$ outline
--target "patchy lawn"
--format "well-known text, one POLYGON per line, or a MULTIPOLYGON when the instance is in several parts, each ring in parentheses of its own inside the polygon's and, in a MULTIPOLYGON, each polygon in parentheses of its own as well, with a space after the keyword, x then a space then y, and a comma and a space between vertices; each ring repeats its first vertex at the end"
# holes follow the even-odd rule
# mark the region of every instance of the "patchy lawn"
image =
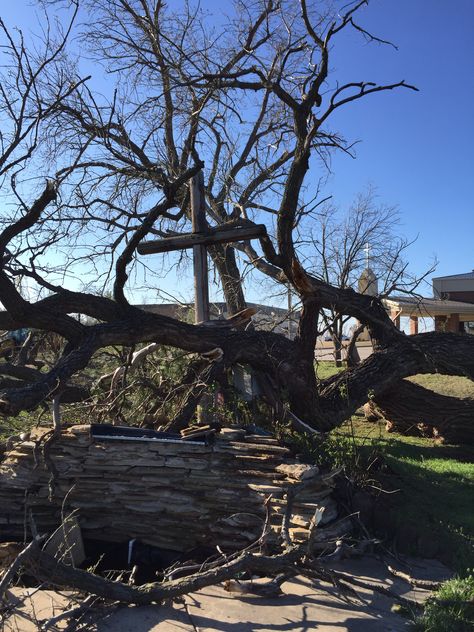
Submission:
POLYGON ((330 361, 321 361, 316 364, 316 370, 317 376, 319 380, 324 380, 346 369, 343 367, 336 367, 334 362, 330 361))
MULTIPOLYGON (((434 391, 440 394, 454 397, 474 399, 474 382, 464 377, 442 375, 440 374, 420 374, 407 378, 407 379, 423 387, 434 391)), ((317 376, 320 380, 324 380, 344 370, 345 367, 336 367, 334 362, 330 361, 322 361, 317 364, 316 368, 317 376)))
POLYGON ((440 394, 453 397, 474 399, 474 382, 464 377, 451 376, 436 374, 419 374, 407 379, 423 387, 434 391, 440 394))
POLYGON ((474 446, 457 446, 436 444, 434 440, 411 437, 386 432, 383 423, 370 423, 356 417, 334 433, 336 437, 351 437, 362 451, 378 449, 389 471, 374 472, 374 477, 378 479, 383 487, 401 490, 389 496, 394 529, 414 536, 419 541, 425 538, 428 542, 427 550, 437 550, 444 560, 449 562, 461 573, 474 566, 474 446))
MULTIPOLYGON (((449 562, 460 572, 464 573, 469 568, 474 568, 474 446, 443 445, 432 440, 385 432, 384 423, 370 423, 357 416, 332 433, 335 446, 340 441, 346 441, 346 446, 341 446, 338 459, 347 448, 347 440, 361 452, 363 464, 365 453, 368 464, 378 452, 382 457, 387 469, 374 474, 383 486, 401 491, 389 496, 394 530, 399 530, 402 539, 404 533, 417 536, 418 540, 425 538, 438 546, 438 550, 444 559, 449 562)), ((441 394, 462 398, 474 398, 474 382, 466 378, 436 374, 422 374, 407 378, 412 382, 441 394)), ((340 371, 332 362, 320 362, 317 368, 318 377, 323 380, 340 371)), ((349 457, 354 463, 354 455, 349 457)))

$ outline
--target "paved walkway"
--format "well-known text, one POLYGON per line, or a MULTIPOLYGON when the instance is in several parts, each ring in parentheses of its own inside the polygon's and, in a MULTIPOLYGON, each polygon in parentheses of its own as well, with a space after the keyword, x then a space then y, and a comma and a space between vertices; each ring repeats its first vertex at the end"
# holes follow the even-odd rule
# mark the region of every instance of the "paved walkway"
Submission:
MULTIPOLYGON (((109 615, 90 625, 90 630, 96 632, 307 632, 400 632, 408 630, 409 625, 406 619, 391 611, 393 601, 372 591, 357 589, 359 598, 341 599, 333 587, 312 584, 307 580, 299 577, 282 585, 284 595, 271 599, 252 596, 234 595, 225 591, 221 586, 210 587, 189 595, 182 602, 172 606, 122 607, 111 611, 109 615)), ((67 597, 47 591, 40 591, 31 596, 4 625, 5 632, 35 632, 39 629, 38 621, 56 614, 66 606, 67 597)), ((404 581, 391 577, 387 572, 384 564, 372 557, 359 560, 346 561, 334 566, 339 570, 347 571, 362 579, 389 587, 399 594, 423 601, 429 593, 422 590, 412 590, 404 581)), ((448 570, 437 561, 421 561, 411 560, 410 573, 416 578, 444 579, 449 576, 448 570)), ((51 630, 59 630, 65 627, 61 624, 51 630)))

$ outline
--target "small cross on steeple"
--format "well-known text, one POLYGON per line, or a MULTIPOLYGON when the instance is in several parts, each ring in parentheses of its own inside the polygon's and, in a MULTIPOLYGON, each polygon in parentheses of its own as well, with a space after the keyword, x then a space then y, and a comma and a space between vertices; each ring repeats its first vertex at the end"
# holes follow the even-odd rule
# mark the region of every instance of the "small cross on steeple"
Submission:
POLYGON ((370 247, 369 242, 366 242, 364 249, 366 256, 366 268, 369 269, 369 263, 370 251, 370 247))

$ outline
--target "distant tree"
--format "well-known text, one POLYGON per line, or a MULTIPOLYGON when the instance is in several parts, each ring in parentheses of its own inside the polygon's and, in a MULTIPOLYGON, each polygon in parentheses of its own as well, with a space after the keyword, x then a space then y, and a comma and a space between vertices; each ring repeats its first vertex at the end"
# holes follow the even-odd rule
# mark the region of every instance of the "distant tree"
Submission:
MULTIPOLYGON (((350 288, 382 299, 394 293, 412 295, 433 271, 436 264, 431 265, 422 275, 414 275, 410 273, 406 252, 413 242, 400 235, 400 216, 397 208, 379 203, 376 198, 376 191, 370 186, 365 192, 359 194, 346 213, 342 213, 334 204, 327 202, 319 208, 313 218, 310 236, 305 239, 307 257, 305 264, 314 276, 329 284, 343 289, 350 288), (366 278, 367 268, 377 281, 371 284, 371 278, 366 278)), ((342 366, 342 340, 346 335, 349 316, 332 307, 321 311, 321 334, 330 337, 333 342, 335 359, 338 366, 342 366)), ((357 337, 364 328, 353 325, 352 332, 357 337)))

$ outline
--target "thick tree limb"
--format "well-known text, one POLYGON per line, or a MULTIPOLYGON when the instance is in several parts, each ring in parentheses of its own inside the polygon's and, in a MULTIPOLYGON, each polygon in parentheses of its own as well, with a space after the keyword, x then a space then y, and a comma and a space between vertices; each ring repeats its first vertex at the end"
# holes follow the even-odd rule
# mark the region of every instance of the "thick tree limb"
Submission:
POLYGON ((447 396, 436 393, 406 380, 400 380, 392 388, 377 395, 372 401, 376 411, 387 420, 388 429, 404 434, 443 437, 447 442, 474 444, 474 400, 447 396))
POLYGON ((43 374, 39 371, 33 368, 25 366, 10 364, 12 363, 0 363, 0 375, 4 375, 18 379, 32 382, 37 380, 41 378, 43 374))
POLYGON ((308 400, 308 393, 315 392, 310 375, 301 370, 301 351, 298 343, 271 332, 239 331, 192 325, 163 316, 145 312, 135 308, 127 308, 127 319, 85 327, 87 334, 76 348, 69 351, 52 370, 31 386, 1 393, 0 409, 3 414, 16 414, 21 410, 33 407, 52 394, 59 385, 64 385, 73 374, 85 367, 96 350, 107 345, 119 345, 132 346, 140 342, 165 344, 191 352, 205 353, 218 347, 223 350, 225 364, 243 363, 270 374, 275 382, 290 391, 294 400, 299 400, 306 412, 293 411, 302 420, 319 430, 326 430, 339 424, 356 409, 367 401, 368 390, 375 396, 389 389, 395 380, 415 374, 437 372, 474 378, 474 338, 462 334, 428 333, 408 337, 402 334, 396 336, 396 343, 374 354, 358 367, 345 371, 326 383, 322 383, 319 397, 312 401, 308 400))
POLYGON ((267 556, 245 551, 228 562, 180 579, 175 579, 138 586, 132 586, 95 575, 66 565, 40 550, 36 543, 27 548, 22 554, 22 558, 15 571, 21 566, 40 581, 63 588, 70 588, 110 600, 141 605, 166 602, 206 587, 231 580, 246 571, 276 579, 262 587, 262 593, 268 596, 278 595, 281 591, 275 589, 286 579, 300 573, 313 580, 327 582, 341 589, 347 584, 378 592, 410 608, 420 608, 419 604, 411 600, 397 595, 388 588, 360 580, 342 572, 331 570, 308 557, 305 545, 288 547, 283 553, 271 556, 267 556))
POLYGON ((399 343, 373 354, 357 367, 345 371, 322 383, 320 389, 319 404, 322 414, 320 425, 321 430, 335 427, 367 401, 369 391, 376 400, 379 396, 382 403, 383 393, 389 392, 399 379, 419 373, 440 373, 450 375, 464 376, 474 380, 474 337, 462 334, 430 332, 413 336, 402 336, 399 343))
POLYGON ((49 203, 56 199, 57 192, 56 183, 50 179, 47 183, 43 192, 40 196, 20 219, 6 227, 0 234, 0 258, 3 258, 6 249, 11 240, 25 231, 31 228, 37 221, 49 203))
POLYGON ((171 580, 161 583, 152 583, 139 586, 131 586, 94 575, 88 572, 67 566, 43 552, 37 553, 32 549, 31 554, 24 556, 22 562, 26 569, 39 580, 56 586, 73 588, 111 600, 140 605, 163 602, 174 599, 184 594, 231 579, 245 571, 273 575, 292 567, 301 555, 301 551, 296 546, 281 554, 273 556, 263 556, 248 552, 243 554, 230 562, 218 567, 180 579, 171 580))

